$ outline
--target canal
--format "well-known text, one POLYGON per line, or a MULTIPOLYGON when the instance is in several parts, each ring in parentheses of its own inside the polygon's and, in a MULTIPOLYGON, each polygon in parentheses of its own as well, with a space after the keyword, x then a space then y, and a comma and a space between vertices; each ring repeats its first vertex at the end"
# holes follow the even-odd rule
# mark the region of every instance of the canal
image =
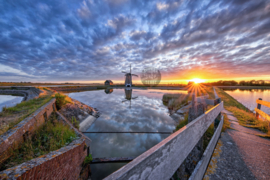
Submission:
POLYGON ((3 107, 10 107, 14 106, 22 101, 24 97, 19 96, 5 95, 0 95, 0 112, 2 112, 3 107))
MULTIPOLYGON (((270 89, 224 89, 224 91, 230 95, 245 106, 251 110, 254 111, 254 107, 255 109, 257 106, 256 101, 258 98, 262 98, 262 100, 270 102, 270 89)), ((264 106, 262 106, 262 110, 268 114, 270 114, 270 108, 268 108, 264 106)))
MULTIPOLYGON (((99 118, 93 123, 87 131, 90 132, 173 132, 177 123, 174 119, 170 117, 168 109, 164 104, 163 106, 162 98, 165 93, 175 94, 178 93, 187 94, 187 91, 175 90, 153 90, 131 89, 114 89, 112 90, 87 91, 83 92, 69 93, 69 96, 99 110, 101 114, 99 118)), ((92 140, 91 149, 93 158, 108 157, 136 157, 160 142, 171 134, 131 133, 85 133, 92 140)), ((113 172, 125 165, 127 163, 106 163, 102 164, 91 164, 92 175, 91 179, 100 179, 104 178, 113 172)))

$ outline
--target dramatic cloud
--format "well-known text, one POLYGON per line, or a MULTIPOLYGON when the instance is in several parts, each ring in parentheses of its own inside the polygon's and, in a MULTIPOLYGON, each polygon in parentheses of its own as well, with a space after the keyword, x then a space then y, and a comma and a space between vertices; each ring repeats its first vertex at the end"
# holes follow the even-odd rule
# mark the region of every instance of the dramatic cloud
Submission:
POLYGON ((95 1, 91 0, 79 1, 66 0, 56 1, 51 0, 41 1, 28 0, 20 1, 10 0, 1 2, 0 7, 0 66, 9 67, 10 71, 2 70, 5 68, 0 68, 0 81, 85 81, 110 79, 115 80, 124 79, 121 70, 126 70, 131 63, 134 68, 134 72, 139 74, 144 67, 155 67, 160 69, 165 79, 185 79, 197 77, 213 79, 218 78, 235 78, 248 77, 269 78, 270 56, 270 0, 264 0, 249 1, 243 0, 228 0, 218 1, 214 0, 194 1, 184 0, 178 1, 174 0, 156 1, 103 0, 95 1))

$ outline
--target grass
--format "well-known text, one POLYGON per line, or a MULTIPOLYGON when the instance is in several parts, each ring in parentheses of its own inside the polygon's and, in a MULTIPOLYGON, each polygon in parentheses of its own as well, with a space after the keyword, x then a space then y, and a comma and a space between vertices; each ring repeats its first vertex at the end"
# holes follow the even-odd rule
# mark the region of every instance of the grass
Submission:
POLYGON ((188 114, 187 112, 184 116, 184 120, 179 122, 179 124, 177 125, 175 130, 173 131, 176 132, 177 131, 188 124, 188 114))
POLYGON ((59 111, 64 105, 68 103, 72 103, 72 101, 69 97, 65 95, 60 93, 56 93, 55 95, 56 101, 56 106, 59 111))
POLYGON ((213 136, 215 131, 214 130, 214 123, 212 123, 206 131, 204 135, 203 136, 203 150, 205 150, 206 149, 208 145, 211 140, 212 136, 213 136))
POLYGON ((239 121, 239 124, 246 127, 255 128, 261 130, 261 131, 266 133, 270 133, 269 129, 268 128, 268 122, 256 118, 254 113, 252 112, 247 108, 232 97, 221 89, 217 88, 216 87, 216 91, 218 95, 224 103, 224 106, 226 110, 231 111, 234 115, 239 121))
POLYGON ((215 99, 215 95, 213 89, 213 87, 208 87, 204 86, 203 88, 209 96, 209 99, 215 99))
POLYGON ((0 114, 0 121, 5 121, 9 124, 5 127, 7 128, 0 129, 0 136, 8 130, 12 128, 20 122, 31 114, 33 113, 39 108, 49 102, 52 98, 51 94, 53 94, 49 91, 46 92, 46 93, 42 95, 38 98, 26 101, 24 101, 18 104, 13 107, 4 107, 1 113, 0 114))
POLYGON ((21 146, 20 148, 12 151, 12 156, 0 167, 0 171, 18 165, 22 163, 41 156, 47 154, 52 151, 54 151, 70 143, 77 137, 74 131, 68 126, 61 123, 56 120, 56 115, 51 115, 50 120, 39 128, 32 136, 25 140, 25 141, 21 146))
POLYGON ((223 122, 222 132, 225 132, 226 130, 226 129, 230 128, 230 122, 228 118, 227 114, 223 114, 224 118, 224 124, 223 122))

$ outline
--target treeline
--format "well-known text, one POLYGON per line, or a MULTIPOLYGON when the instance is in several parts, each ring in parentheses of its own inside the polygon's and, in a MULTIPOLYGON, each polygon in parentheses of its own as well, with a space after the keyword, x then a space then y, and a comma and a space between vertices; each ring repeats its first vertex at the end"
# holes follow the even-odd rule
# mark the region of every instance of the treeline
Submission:
POLYGON ((239 81, 239 82, 233 80, 231 81, 225 81, 221 80, 216 82, 203 83, 204 85, 221 86, 270 86, 270 83, 268 81, 260 80, 243 81, 239 81))

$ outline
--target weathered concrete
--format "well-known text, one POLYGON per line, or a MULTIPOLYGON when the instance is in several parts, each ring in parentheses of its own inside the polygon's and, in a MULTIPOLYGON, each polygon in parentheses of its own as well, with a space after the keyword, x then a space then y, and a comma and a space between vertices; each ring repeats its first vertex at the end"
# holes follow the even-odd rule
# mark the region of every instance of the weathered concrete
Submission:
POLYGON ((138 157, 120 169, 109 176, 104 179, 106 180, 119 179, 150 179, 161 180, 168 179, 173 176, 175 172, 198 142, 208 128, 214 121, 217 116, 223 109, 223 102, 222 102, 214 108, 199 117, 187 125, 171 135, 167 138, 138 157))
POLYGON ((23 139, 28 136, 40 126, 45 122, 50 115, 55 109, 55 99, 53 99, 47 103, 32 114, 28 117, 26 118, 16 125, 11 129, 6 132, 1 136, 0 137, 0 163, 4 161, 9 157, 8 150, 8 149, 16 147, 25 140, 23 139))
POLYGON ((220 136, 224 120, 224 119, 223 115, 222 118, 212 138, 203 154, 202 158, 201 159, 198 163, 189 180, 201 180, 204 176, 206 170, 208 166, 208 164, 210 160, 216 145, 220 136))
POLYGON ((79 130, 83 132, 84 131, 85 131, 94 123, 97 118, 91 115, 88 116, 88 117, 79 124, 79 130))
POLYGON ((5 94, 9 95, 7 94, 15 95, 24 96, 24 97, 23 101, 27 101, 28 100, 33 99, 39 96, 39 95, 42 91, 34 87, 4 87, 6 88, 1 88, 0 90, 0 94, 5 94))
POLYGON ((39 179, 43 180, 50 179, 62 179, 71 180, 78 179, 82 168, 82 164, 84 160, 87 155, 87 150, 85 147, 85 141, 84 137, 74 141, 68 145, 58 150, 49 153, 49 154, 41 156, 19 165, 6 170, 0 172, 0 179, 8 179, 17 180, 21 179, 34 180, 39 179))

